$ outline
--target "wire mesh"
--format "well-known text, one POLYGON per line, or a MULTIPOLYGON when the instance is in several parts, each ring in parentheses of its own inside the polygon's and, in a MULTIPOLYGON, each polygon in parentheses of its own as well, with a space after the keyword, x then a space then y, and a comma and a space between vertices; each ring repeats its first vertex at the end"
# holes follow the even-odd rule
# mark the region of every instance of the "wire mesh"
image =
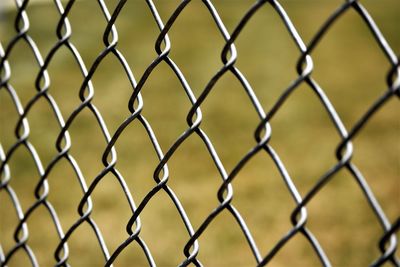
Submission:
POLYGON ((54 5, 60 14, 56 28, 57 39, 47 54, 42 54, 30 32, 29 7, 30 1, 15 0, 15 33, 11 41, 0 46, 1 90, 7 94, 18 115, 18 120, 14 126, 15 142, 8 150, 0 145, 1 175, 0 193, 12 202, 14 209, 6 212, 16 213, 18 220, 14 233, 14 245, 9 249, 0 246, 0 266, 6 266, 21 251, 27 255, 32 266, 38 266, 37 256, 29 242, 30 232, 36 230, 29 228, 29 219, 43 207, 50 217, 53 225, 46 226, 51 231, 57 231, 58 245, 47 253, 54 254, 54 265, 59 266, 69 266, 70 253, 68 244, 72 236, 84 225, 88 225, 95 235, 104 258, 104 266, 112 266, 120 255, 135 243, 140 247, 150 267, 157 264, 152 252, 141 235, 142 224, 141 216, 153 199, 162 192, 166 193, 178 212, 187 234, 187 240, 182 250, 184 258, 178 266, 202 266, 200 254, 202 246, 199 240, 209 228, 210 224, 225 211, 233 217, 253 254, 254 266, 267 266, 281 250, 297 236, 304 237, 323 266, 332 266, 331 262, 319 240, 307 226, 307 205, 342 171, 348 172, 356 182, 382 230, 381 239, 379 243, 380 256, 370 266, 379 266, 385 263, 394 266, 400 266, 396 256, 398 231, 400 227, 400 217, 391 223, 363 175, 352 160, 354 148, 352 141, 377 112, 384 107, 388 101, 400 97, 400 59, 395 54, 366 8, 357 0, 345 0, 319 27, 308 43, 304 42, 283 6, 276 0, 255 0, 231 32, 228 31, 215 6, 215 1, 205 0, 201 2, 213 19, 215 27, 224 40, 224 46, 220 49, 222 66, 211 78, 197 96, 179 66, 173 60, 170 52, 174 40, 169 37, 170 31, 184 10, 191 4, 191 0, 183 0, 164 22, 158 12, 156 3, 151 0, 145 1, 160 31, 154 44, 157 55, 137 81, 124 55, 118 48, 119 38, 116 23, 127 1, 121 0, 111 10, 106 1, 98 0, 106 25, 102 39, 104 49, 88 66, 71 40, 73 30, 68 18, 76 4, 74 0, 65 1, 55 0, 54 5), (354 124, 346 127, 326 93, 313 77, 313 53, 334 23, 350 10, 354 10, 367 26, 390 65, 386 78, 387 87, 354 124), (336 129, 340 140, 336 147, 336 160, 305 194, 301 194, 283 162, 270 143, 272 132, 271 121, 287 100, 294 97, 294 92, 303 85, 314 93, 336 129), (264 109, 250 83, 237 65, 238 53, 235 42, 252 19, 264 7, 272 9, 279 17, 300 53, 296 64, 297 77, 284 89, 276 102, 270 107, 264 109), (259 153, 267 154, 273 162, 296 205, 289 218, 292 226, 268 252, 261 251, 239 209, 233 205, 234 193, 233 182, 241 171, 259 153), (244 154, 231 170, 227 170, 207 133, 201 126, 203 120, 202 106, 220 79, 229 74, 235 77, 250 100, 260 120, 254 131, 255 145, 244 154), (183 204, 170 185, 169 162, 176 152, 191 136, 197 136, 202 142, 219 173, 221 181, 218 189, 215 193, 219 203, 195 228, 183 204), (150 76, 161 63, 165 63, 177 78, 191 105, 186 117, 186 128, 169 147, 162 149, 157 137, 163 133, 156 133, 142 112, 145 106, 142 91, 150 76), (117 168, 117 142, 128 126, 138 122, 146 133, 158 158, 153 177, 154 187, 136 204, 133 195, 136 189, 128 187, 126 179, 117 168), (110 57, 115 58, 122 67, 123 73, 129 81, 132 92, 127 102, 129 114, 112 133, 93 101, 96 90, 92 80, 101 63, 110 57), (92 214, 94 204, 93 192, 110 175, 119 183, 130 210, 129 222, 118 222, 126 227, 126 239, 111 252, 92 214), (103 168, 91 181, 81 172, 81 164, 74 157, 71 151, 74 141, 69 132, 79 115, 88 111, 96 120, 106 144, 101 161, 103 168), (48 178, 62 161, 67 162, 73 170, 82 192, 77 209, 79 217, 72 225, 66 227, 61 225, 58 213, 48 198, 50 192, 48 178), (63 103, 56 102, 52 95, 51 76, 48 69, 56 54, 66 49, 78 66, 83 79, 78 94, 80 102, 71 113, 65 115, 59 110, 63 103), (57 153, 46 165, 30 140, 30 125, 28 117, 40 101, 47 102, 59 127, 55 146, 57 153), (23 42, 32 53, 39 69, 35 79, 35 94, 24 105, 10 81, 12 75, 10 59, 14 48, 23 42), (20 200, 22 196, 15 193, 11 182, 16 179, 9 167, 17 150, 26 150, 33 160, 39 177, 34 190, 35 201, 27 207, 23 207, 20 200))

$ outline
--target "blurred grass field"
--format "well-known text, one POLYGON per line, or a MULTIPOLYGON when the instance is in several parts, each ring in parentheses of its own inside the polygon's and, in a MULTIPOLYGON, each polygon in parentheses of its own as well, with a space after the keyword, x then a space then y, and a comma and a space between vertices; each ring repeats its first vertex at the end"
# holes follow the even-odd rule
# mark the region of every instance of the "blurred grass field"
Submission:
MULTIPOLYGON (((314 66, 313 76, 325 91, 348 130, 386 89, 385 78, 390 66, 362 19, 351 9, 333 25, 313 54, 314 66)), ((309 217, 307 225, 321 243, 334 266, 366 266, 379 256, 378 243, 382 229, 353 177, 345 171, 341 171, 307 206, 309 217)), ((280 156, 300 193, 304 196, 321 176, 336 162, 334 151, 340 139, 321 103, 308 87, 303 85, 295 91, 273 119, 271 144, 280 156)), ((238 51, 237 66, 248 79, 265 110, 269 109, 283 91, 296 77, 295 67, 299 53, 280 19, 270 6, 266 5, 252 18, 235 43, 238 51)), ((295 205, 271 159, 264 153, 258 153, 234 180, 234 204, 245 219, 263 256, 291 227, 289 217, 295 205)), ((398 99, 391 99, 370 121, 353 142, 355 149, 353 161, 363 173, 391 223, 400 215, 400 127, 398 99)), ((253 133, 258 124, 258 117, 243 89, 231 74, 227 74, 217 84, 202 106, 203 117, 202 128, 210 137, 228 173, 255 143, 253 133)), ((206 84, 222 65, 220 55, 224 42, 207 10, 200 1, 192 1, 179 17, 169 33, 172 44, 170 56, 179 66, 197 97, 206 84)), ((222 180, 199 136, 193 135, 181 145, 168 163, 170 174, 169 184, 181 201, 195 230, 218 204, 216 193, 222 180)), ((143 114, 150 122, 164 153, 187 127, 185 119, 191 105, 178 81, 166 64, 162 63, 152 73, 142 91, 144 102, 143 114)), ((142 212, 142 235, 159 266, 175 266, 185 258, 181 249, 189 238, 177 211, 165 193, 161 191, 142 212)), ((116 22, 119 35, 118 49, 124 54, 137 81, 156 56, 154 44, 159 32, 144 1, 128 1, 116 22)), ((122 134, 116 145, 118 156, 117 168, 125 179, 137 204, 155 184, 152 175, 158 159, 143 128, 136 120, 122 134)), ((229 212, 222 212, 200 238, 200 261, 206 266, 253 266, 255 261, 245 239, 229 212)), ((111 134, 129 114, 127 101, 133 91, 118 61, 110 55, 101 63, 92 80, 95 88, 94 104, 100 111, 111 134)), ((126 238, 125 226, 131 214, 121 189, 113 175, 107 175, 93 192, 94 207, 92 217, 101 229, 110 253, 126 238)), ((71 155, 77 160, 88 185, 103 168, 101 159, 106 143, 93 115, 86 110, 77 117, 69 130, 72 140, 71 155)), ((77 1, 68 16, 72 27, 71 42, 78 48, 88 69, 103 48, 102 37, 106 22, 96 1, 77 1)), ((51 81, 49 92, 57 102, 65 119, 79 104, 78 91, 83 79, 78 67, 65 47, 57 52, 48 69, 51 81)), ((66 161, 61 161, 49 175, 50 194, 48 198, 55 208, 65 231, 79 218, 76 208, 82 195, 76 176, 66 161)), ((283 5, 306 44, 326 19, 344 1, 282 0, 283 5)), ((28 116, 31 131, 29 139, 36 149, 45 167, 56 154, 55 142, 59 128, 48 104, 42 99, 33 107, 28 116)), ((20 41, 14 48, 9 58, 12 74, 10 82, 24 105, 36 94, 34 82, 39 69, 27 45, 20 41)), ((29 243, 42 266, 54 266, 53 250, 59 240, 47 211, 42 206, 28 219, 29 243)), ((10 184, 17 194, 24 211, 35 202, 34 189, 39 178, 33 160, 22 146, 9 161, 12 178, 10 184)), ((34 0, 27 8, 30 25, 29 34, 37 44, 42 55, 46 55, 57 40, 55 31, 59 16, 53 4, 36 4, 34 0)), ((396 54, 400 54, 400 2, 395 0, 359 1, 367 8, 396 54)), ((100 266, 104 261, 94 235, 84 223, 69 239, 71 266, 100 266)), ((270 266, 319 266, 318 259, 304 238, 298 235, 276 255, 270 266)), ((14 128, 18 117, 6 90, 0 90, 0 142, 6 152, 15 141, 14 128)), ((14 246, 13 235, 17 221, 12 204, 5 191, 0 191, 0 244, 5 252, 14 246)), ((212 1, 230 33, 254 1, 212 1)), ((146 260, 139 246, 133 242, 117 259, 116 266, 146 266, 146 260)), ((0 13, 0 41, 4 48, 15 34, 13 27, 15 12, 5 9, 0 13)), ((165 23, 180 1, 154 1, 165 23)), ((9 261, 9 266, 28 266, 28 258, 21 250, 9 261)), ((105 1, 111 12, 117 1, 105 1)))

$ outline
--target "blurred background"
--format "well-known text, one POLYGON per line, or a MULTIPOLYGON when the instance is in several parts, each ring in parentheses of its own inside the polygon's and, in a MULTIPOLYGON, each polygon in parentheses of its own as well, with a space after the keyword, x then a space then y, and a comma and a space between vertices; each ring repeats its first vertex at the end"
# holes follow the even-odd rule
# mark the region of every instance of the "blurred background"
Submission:
MULTIPOLYGON (((354 10, 349 10, 330 29, 312 55, 315 68, 312 75, 325 91, 348 130, 387 88, 385 81, 390 65, 364 22, 354 10)), ((343 170, 314 197, 307 207, 309 216, 307 225, 320 242, 334 266, 366 266, 379 256, 378 244, 382 229, 353 177, 343 170)), ((334 153, 340 139, 321 103, 307 86, 303 85, 296 90, 271 121, 272 135, 271 144, 281 158, 301 195, 305 195, 315 183, 336 161, 334 153)), ((235 43, 238 53, 237 66, 249 81, 265 110, 269 110, 288 85, 297 77, 295 66, 300 54, 276 12, 267 4, 254 15, 235 43)), ((273 162, 266 153, 258 153, 233 181, 234 195, 233 204, 241 213, 253 235, 262 255, 266 254, 291 227, 290 216, 295 204, 273 162)), ((393 98, 375 115, 355 139, 353 162, 362 172, 389 220, 393 222, 400 215, 400 141, 399 102, 393 98)), ((228 173, 256 142, 252 136, 260 120, 243 89, 233 75, 227 74, 217 83, 202 107, 203 116, 202 129, 209 135, 228 173)), ((169 33, 172 45, 170 56, 182 71, 197 97, 211 78, 223 65, 220 56, 224 41, 206 7, 199 1, 192 1, 178 18, 169 33)), ((195 230, 218 204, 216 193, 221 183, 221 178, 199 136, 193 135, 180 146, 168 163, 170 174, 169 185, 180 199, 195 230)), ((142 114, 149 120, 164 153, 187 127, 185 119, 191 105, 177 78, 164 62, 153 71, 143 88, 144 108, 142 114)), ((141 234, 159 266, 175 266, 184 260, 183 247, 189 237, 175 207, 164 191, 160 191, 149 203, 140 216, 143 226, 141 234)), ((127 1, 116 22, 119 38, 118 48, 126 58, 137 81, 157 55, 153 47, 159 31, 144 0, 127 1)), ((118 159, 116 167, 124 177, 137 204, 155 185, 152 175, 158 162, 157 156, 145 131, 138 121, 133 121, 122 134, 116 144, 118 159)), ((234 219, 227 211, 217 217, 200 238, 199 260, 206 266, 255 266, 255 261, 244 237, 234 219)), ((93 104, 100 110, 111 135, 129 114, 127 102, 133 90, 119 62, 111 55, 103 60, 92 79, 95 90, 93 104)), ((108 174, 98 185, 92 195, 94 205, 92 216, 102 232, 110 253, 127 238, 125 227, 131 213, 123 192, 114 176, 108 174)), ((68 17, 72 28, 71 42, 76 46, 88 69, 104 47, 102 38, 106 22, 97 1, 82 0, 75 3, 68 17)), ((101 159, 106 143, 94 116, 85 109, 74 121, 69 131, 72 139, 71 155, 77 160, 88 185, 104 168, 101 159)), ((65 119, 80 103, 78 92, 83 78, 70 52, 65 47, 58 50, 48 68, 51 81, 49 93, 54 97, 65 119)), ((77 206, 83 194, 72 168, 65 160, 60 160, 48 177, 50 189, 48 200, 53 204, 65 232, 78 218, 77 206)), ((45 167, 57 154, 55 141, 60 129, 48 103, 41 98, 27 115, 31 131, 29 139, 36 149, 45 167)), ((305 43, 309 42, 324 21, 344 1, 282 0, 283 5, 305 43)), ((52 1, 30 1, 27 11, 30 23, 29 33, 44 58, 57 41, 56 29, 60 16, 52 1)), ((24 105, 37 93, 34 84, 39 68, 30 49, 24 42, 19 42, 8 57, 12 73, 10 82, 24 105)), ((53 223, 45 208, 39 207, 28 220, 30 245, 42 267, 54 265, 54 250, 59 241, 53 223)), ((17 194, 24 211, 35 202, 34 190, 39 178, 34 162, 25 148, 20 147, 10 160, 11 179, 10 184, 17 194)), ((396 54, 400 54, 400 2, 396 0, 359 1, 367 8, 396 54)), ((69 239, 71 266, 100 266, 105 262, 95 236, 87 224, 82 224, 69 239)), ((318 259, 303 236, 297 235, 272 259, 271 266, 320 266, 318 259)), ((6 152, 17 141, 14 132, 18 117, 10 96, 0 88, 0 142, 6 152)), ((0 192, 0 244, 6 253, 14 246, 13 234, 18 221, 11 201, 4 190, 0 192)), ((218 0, 213 2, 229 32, 233 30, 254 1, 218 0)), ((14 24, 16 13, 12 3, 0 1, 0 42, 5 48, 16 34, 14 24)), ((146 260, 139 245, 133 243, 116 259, 115 266, 147 266, 146 260)), ((180 1, 159 0, 155 3, 164 24, 180 1)), ((9 262, 9 266, 29 266, 29 261, 24 252, 19 250, 9 262)), ((118 1, 106 0, 111 14, 118 1)))

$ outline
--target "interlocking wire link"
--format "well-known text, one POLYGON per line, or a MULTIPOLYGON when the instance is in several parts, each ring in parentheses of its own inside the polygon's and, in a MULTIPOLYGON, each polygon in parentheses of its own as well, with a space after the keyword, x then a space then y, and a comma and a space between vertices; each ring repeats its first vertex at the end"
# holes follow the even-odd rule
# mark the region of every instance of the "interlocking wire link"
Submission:
POLYGON ((205 7, 224 42, 221 52, 221 65, 197 97, 183 73, 171 56, 172 42, 169 33, 182 13, 194 0, 182 0, 164 23, 157 9, 156 3, 151 0, 146 0, 147 7, 158 27, 159 33, 155 43, 156 56, 137 81, 124 55, 118 48, 119 39, 116 23, 128 0, 119 0, 114 9, 110 11, 107 1, 97 0, 106 24, 102 38, 102 50, 92 64, 87 64, 71 40, 74 31, 68 18, 76 1, 53 0, 60 16, 56 29, 57 40, 46 55, 42 55, 35 41, 29 33, 30 25, 28 10, 30 0, 15 0, 15 36, 6 44, 0 39, 0 89, 9 96, 18 116, 15 131, 16 142, 6 150, 0 142, 0 171, 1 175, 0 194, 6 195, 13 205, 18 222, 15 227, 13 247, 6 251, 0 242, 0 266, 6 266, 18 251, 23 251, 28 257, 32 266, 39 266, 36 255, 29 245, 28 221, 43 206, 53 222, 48 231, 56 231, 59 242, 52 252, 55 266, 69 266, 69 240, 85 223, 93 231, 103 255, 105 266, 112 266, 120 254, 135 243, 141 248, 149 266, 156 266, 156 262, 141 233, 142 226, 141 215, 153 198, 163 191, 175 206, 187 233, 186 243, 182 249, 182 261, 179 266, 203 266, 198 256, 201 249, 200 237, 207 231, 210 224, 224 211, 229 212, 241 230, 253 255, 255 266, 266 266, 296 235, 303 235, 323 266, 332 266, 331 262, 317 238, 307 226, 307 204, 319 194, 323 188, 333 180, 341 170, 346 171, 357 183, 382 229, 379 245, 380 255, 370 266, 380 266, 385 263, 400 267, 400 261, 396 258, 397 242, 396 234, 400 228, 400 217, 390 222, 360 170, 352 160, 354 149, 353 141, 375 114, 391 99, 400 97, 400 65, 399 60, 365 7, 357 0, 347 0, 334 11, 319 28, 308 43, 304 42, 287 12, 278 0, 257 0, 245 13, 233 30, 229 33, 212 0, 202 0, 201 4, 205 7), (387 88, 364 112, 353 125, 347 128, 325 92, 313 76, 313 53, 334 23, 350 10, 354 10, 364 22, 390 64, 386 79, 387 88), (340 139, 336 147, 336 161, 304 195, 300 193, 282 160, 270 143, 272 132, 271 122, 284 104, 300 86, 304 86, 313 93, 328 115, 340 139), (252 19, 262 8, 271 8, 278 16, 300 53, 296 67, 297 77, 287 86, 274 104, 265 110, 249 82, 236 64, 239 54, 234 43, 252 19), (295 204, 290 217, 292 228, 267 252, 262 252, 254 239, 253 234, 239 210, 233 205, 234 191, 233 182, 241 171, 256 155, 262 153, 271 158, 295 204), (237 161, 232 170, 227 170, 207 133, 201 126, 203 104, 219 80, 229 73, 240 83, 259 118, 258 126, 254 130, 255 145, 237 161), (197 136, 206 149, 221 178, 220 186, 215 193, 218 203, 201 222, 197 228, 193 227, 191 220, 177 195, 169 184, 170 177, 168 165, 171 158, 190 136, 197 136), (152 73, 161 63, 165 63, 178 79, 181 87, 192 106, 186 116, 186 128, 169 147, 161 147, 156 134, 151 125, 142 113, 145 107, 142 91, 152 73), (152 189, 136 204, 124 177, 118 169, 116 144, 125 129, 134 123, 139 123, 146 133, 158 159, 153 175, 154 184, 152 189), (94 103, 96 92, 92 79, 98 68, 108 58, 114 58, 122 68, 132 90, 130 98, 127 102, 129 114, 119 125, 115 131, 111 133, 101 113, 94 103), (102 232, 92 215, 95 204, 92 197, 94 191, 108 174, 119 183, 130 209, 130 218, 126 225, 126 238, 114 251, 110 251, 102 232), (96 120, 106 144, 101 160, 103 167, 89 184, 71 150, 74 142, 69 132, 82 112, 88 112, 96 120), (82 192, 77 210, 79 218, 69 227, 63 228, 56 210, 48 199, 49 191, 48 177, 61 161, 66 161, 73 170, 82 192), (67 50, 77 64, 82 78, 78 94, 80 102, 70 114, 63 116, 59 107, 64 103, 56 102, 52 96, 52 85, 48 67, 61 49, 67 50), (55 147, 57 152, 48 164, 44 165, 35 147, 30 141, 30 123, 28 117, 32 109, 41 100, 45 100, 51 109, 59 127, 55 147), (11 83, 10 55, 19 43, 25 43, 35 59, 38 70, 34 86, 36 93, 25 105, 11 83), (37 180, 34 192, 35 202, 28 207, 22 207, 20 200, 22 196, 16 194, 10 182, 15 178, 9 167, 16 150, 26 150, 35 164, 37 172, 37 180))

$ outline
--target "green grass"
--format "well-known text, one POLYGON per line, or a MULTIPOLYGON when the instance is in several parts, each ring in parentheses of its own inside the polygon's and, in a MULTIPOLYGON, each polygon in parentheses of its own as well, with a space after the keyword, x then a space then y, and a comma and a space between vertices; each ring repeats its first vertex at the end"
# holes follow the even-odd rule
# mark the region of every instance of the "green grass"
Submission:
MULTIPOLYGON (((368 29, 356 12, 349 10, 330 30, 313 53, 314 66, 313 76, 326 92, 346 126, 350 128, 386 89, 385 76, 390 66, 368 29)), ((353 177, 347 171, 341 171, 307 206, 309 216, 308 225, 320 242, 334 266, 366 266, 379 256, 378 242, 382 232, 377 220, 353 177)), ((323 173, 336 162, 334 151, 340 139, 321 103, 307 86, 302 85, 291 96, 271 121, 272 133, 271 144, 285 165, 300 193, 304 196, 323 173)), ((284 90, 296 77, 295 67, 299 53, 277 14, 267 4, 251 20, 235 42, 238 52, 237 66, 248 79, 265 110, 269 110, 284 90)), ((291 227, 289 217, 295 205, 271 159, 264 153, 259 153, 247 164, 234 181, 234 204, 244 217, 263 256, 291 227)), ((400 214, 399 202, 400 186, 398 99, 391 99, 369 122, 354 141, 354 162, 362 172, 391 222, 400 214)), ((231 74, 226 74, 216 85, 202 106, 203 118, 202 129, 209 135, 228 173, 248 150, 256 144, 253 135, 259 121, 256 113, 240 84, 231 74)), ((222 66, 220 55, 224 42, 206 8, 198 1, 193 1, 179 17, 169 33, 172 44, 170 56, 182 70, 196 96, 200 94, 209 80, 222 66)), ((170 173, 169 185, 179 197, 195 229, 218 204, 216 193, 222 180, 199 136, 194 135, 185 141, 168 162, 170 173)), ((177 79, 165 63, 161 63, 151 74, 142 91, 145 105, 142 113, 150 122, 164 153, 187 127, 185 119, 191 105, 177 79)), ((184 259, 182 248, 189 238, 177 211, 165 192, 161 192, 151 200, 141 216, 143 227, 141 233, 159 266, 175 266, 184 259)), ((116 23, 119 35, 118 49, 125 55, 137 81, 156 56, 154 44, 159 32, 144 1, 128 1, 116 23)), ((118 155, 117 168, 124 177, 136 203, 140 203, 146 193, 154 187, 153 172, 158 160, 143 127, 135 120, 122 134, 116 144, 118 155)), ((200 259, 205 266, 253 266, 255 261, 240 229, 228 212, 223 212, 200 238, 200 259)), ((133 91, 117 60, 110 55, 101 63, 92 80, 95 88, 93 104, 101 111, 111 135, 129 114, 127 101, 133 91)), ((94 209, 92 216, 100 228, 111 253, 127 236, 125 228, 131 212, 117 180, 109 173, 93 192, 94 209)), ((79 164, 88 185, 103 168, 101 159, 106 143, 93 115, 87 109, 77 117, 70 129, 72 143, 71 154, 79 164)), ((71 42, 78 48, 88 68, 103 49, 102 38, 105 21, 96 1, 77 1, 69 17, 72 27, 71 42)), ((57 52, 48 69, 51 79, 50 93, 58 104, 65 119, 79 105, 78 90, 83 78, 67 49, 63 48, 57 52)), ((68 229, 79 217, 76 209, 82 193, 73 170, 63 159, 49 175, 50 194, 48 198, 58 213, 64 230, 68 229)), ((55 142, 59 128, 47 102, 41 99, 28 114, 31 131, 29 139, 38 152, 45 167, 56 154, 55 142)), ((308 43, 319 27, 342 1, 281 1, 304 41, 308 43)), ((12 73, 11 82, 24 106, 35 93, 34 81, 39 69, 26 45, 21 42, 14 49, 9 57, 12 73)), ((58 239, 49 216, 42 206, 27 220, 30 233, 29 243, 43 266, 54 265, 53 251, 58 239)), ((20 147, 10 161, 12 179, 10 184, 15 190, 25 211, 35 200, 33 191, 39 177, 33 161, 25 149, 20 147)), ((46 55, 57 40, 55 30, 59 17, 53 5, 28 5, 28 15, 31 23, 29 33, 38 45, 42 55, 46 55)), ((396 53, 400 53, 400 37, 398 30, 400 4, 394 0, 374 1, 361 1, 368 9, 396 53)), ((100 266, 103 259, 92 231, 84 224, 69 239, 71 266, 100 266)), ((318 259, 304 238, 298 235, 278 253, 271 266, 319 266, 318 259)), ((17 114, 5 90, 0 90, 0 141, 6 152, 15 141, 14 130, 17 114)), ((3 190, 0 194, 0 240, 3 250, 8 251, 14 244, 12 237, 16 223, 15 213, 7 195, 3 190)), ((230 33, 250 6, 252 1, 213 1, 230 33)), ((116 266, 146 266, 146 260, 138 244, 132 243, 116 261, 116 266)), ((15 12, 4 12, 0 26, 0 40, 4 48, 15 34, 12 27, 15 12)), ((178 1, 158 1, 157 6, 164 23, 176 7, 178 1)), ((10 261, 9 266, 25 266, 27 259, 21 251, 10 261)), ((111 11, 118 1, 106 1, 111 11)))

